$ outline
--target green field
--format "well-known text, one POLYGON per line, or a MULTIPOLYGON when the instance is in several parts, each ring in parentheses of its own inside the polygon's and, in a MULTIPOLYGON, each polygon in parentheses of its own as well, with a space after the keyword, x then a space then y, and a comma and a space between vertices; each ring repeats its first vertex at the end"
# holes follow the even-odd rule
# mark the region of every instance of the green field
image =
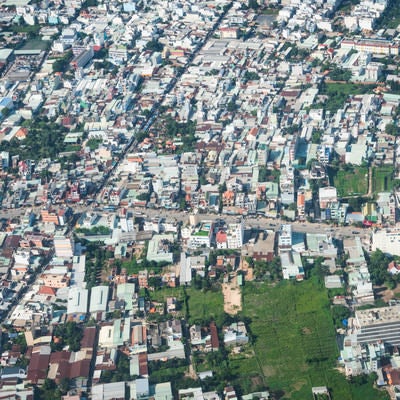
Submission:
POLYGON ((357 195, 361 196, 367 194, 368 190, 368 168, 360 166, 345 170, 339 170, 333 178, 333 185, 337 188, 338 196, 343 197, 357 195))
POLYGON ((224 314, 223 307, 223 296, 221 290, 216 290, 214 291, 210 290, 205 292, 191 288, 187 288, 186 291, 188 299, 189 319, 190 324, 194 323, 198 321, 206 321, 212 319, 218 320, 224 314))
POLYGON ((349 82, 343 83, 328 82, 324 82, 320 88, 320 94, 326 96, 326 101, 322 104, 318 102, 312 105, 312 108, 319 108, 323 107, 327 111, 334 113, 339 109, 344 107, 345 102, 349 96, 368 93, 372 92, 376 85, 372 85, 358 84, 349 82))
POLYGON ((311 279, 302 283, 288 282, 282 282, 274 287, 263 284, 246 284, 244 291, 244 314, 251 319, 250 330, 255 339, 254 350, 257 363, 238 363, 238 373, 242 370, 244 374, 248 374, 252 368, 256 370, 256 364, 261 365, 267 386, 273 392, 282 394, 284 398, 297 399, 301 400, 311 398, 311 387, 316 386, 326 386, 330 389, 333 400, 348 400, 386 399, 386 393, 373 390, 371 380, 356 385, 351 383, 339 372, 335 369, 338 352, 333 324, 329 308, 329 302, 326 291, 311 279))
POLYGON ((50 42, 49 41, 45 41, 38 39, 30 39, 32 40, 28 40, 21 49, 22 50, 46 50, 50 46, 50 42))
POLYGON ((394 170, 392 166, 382 166, 380 167, 374 167, 372 171, 372 189, 373 193, 377 193, 385 191, 392 191, 393 187, 396 182, 394 179, 394 170))

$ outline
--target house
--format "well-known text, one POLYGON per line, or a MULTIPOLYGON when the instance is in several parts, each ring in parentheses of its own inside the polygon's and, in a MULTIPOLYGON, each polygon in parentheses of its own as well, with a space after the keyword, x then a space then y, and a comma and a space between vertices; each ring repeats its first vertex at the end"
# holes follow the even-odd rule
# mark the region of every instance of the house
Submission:
POLYGON ((295 279, 299 281, 303 280, 305 275, 304 269, 303 267, 300 253, 293 251, 286 251, 281 253, 280 258, 281 256, 282 273, 284 279, 295 279))
POLYGON ((211 347, 212 351, 218 351, 219 349, 219 343, 217 327, 216 328, 215 322, 211 322, 210 325, 211 343, 211 347))
POLYGON ((107 310, 108 303, 108 299, 109 287, 104 285, 102 286, 96 286, 91 288, 89 312, 95 317, 99 314, 101 319, 101 315, 107 310))
POLYGON ((319 188, 319 197, 320 207, 323 209, 327 208, 327 207, 330 203, 334 203, 337 202, 337 191, 335 187, 321 187, 323 188, 319 188))
POLYGON ((246 325, 242 322, 237 322, 233 323, 224 329, 224 343, 226 346, 233 345, 240 345, 248 343, 249 339, 247 335, 246 325))
POLYGON ((125 400, 126 387, 125 382, 113 382, 111 383, 100 384, 93 386, 91 392, 92 396, 91 396, 93 400, 125 400))
POLYGON ((27 380, 34 384, 43 384, 47 376, 47 370, 49 365, 51 350, 50 346, 43 345, 41 346, 35 346, 32 350, 32 354, 30 359, 27 377, 27 380))

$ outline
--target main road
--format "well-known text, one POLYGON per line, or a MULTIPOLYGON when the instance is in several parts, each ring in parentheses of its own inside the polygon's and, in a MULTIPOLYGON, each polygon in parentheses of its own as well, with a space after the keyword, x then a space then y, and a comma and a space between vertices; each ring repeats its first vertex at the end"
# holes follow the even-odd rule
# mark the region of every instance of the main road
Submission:
MULTIPOLYGON (((370 229, 362 228, 357 228, 353 226, 333 226, 323 223, 313 223, 305 221, 296 221, 288 222, 274 218, 243 216, 245 228, 249 229, 268 230, 278 231, 283 223, 292 225, 292 230, 296 232, 305 233, 328 233, 338 238, 342 238, 356 236, 362 237, 370 233, 370 229)), ((143 217, 154 218, 158 217, 162 218, 171 219, 184 224, 189 223, 189 213, 176 210, 152 209, 141 209, 139 213, 137 209, 128 209, 135 214, 143 217)), ((238 215, 212 214, 196 214, 199 220, 207 220, 216 221, 221 219, 227 223, 237 222, 242 217, 238 215)))

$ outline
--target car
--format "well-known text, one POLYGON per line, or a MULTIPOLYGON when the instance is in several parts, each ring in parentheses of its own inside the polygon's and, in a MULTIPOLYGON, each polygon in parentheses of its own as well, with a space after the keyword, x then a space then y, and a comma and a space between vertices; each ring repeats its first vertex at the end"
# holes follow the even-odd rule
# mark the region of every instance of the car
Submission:
POLYGON ((352 231, 352 234, 358 234, 361 232, 357 231, 352 231))

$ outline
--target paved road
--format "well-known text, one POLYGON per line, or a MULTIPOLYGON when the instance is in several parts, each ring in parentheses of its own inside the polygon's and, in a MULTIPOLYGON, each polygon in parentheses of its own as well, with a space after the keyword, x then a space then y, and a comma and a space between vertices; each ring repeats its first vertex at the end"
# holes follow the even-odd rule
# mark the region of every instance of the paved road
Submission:
MULTIPOLYGON (((291 222, 285 222, 277 219, 261 217, 260 218, 244 217, 244 221, 245 227, 264 230, 267 229, 276 231, 279 230, 280 226, 285 223, 291 224, 293 231, 305 233, 330 233, 334 236, 339 237, 358 236, 362 237, 369 233, 370 229, 360 228, 356 228, 353 226, 346 226, 334 227, 326 224, 320 223, 301 222, 297 221, 291 222)), ((180 211, 168 210, 155 210, 149 209, 138 211, 132 208, 133 209, 128 209, 136 214, 152 218, 157 217, 172 219, 185 224, 189 222, 189 214, 180 211)), ((215 220, 221 219, 229 223, 240 220, 240 216, 229 215, 205 214, 198 214, 199 219, 216 221, 215 220)))
MULTIPOLYGON (((346 226, 334 227, 321 223, 297 222, 299 221, 290 222, 286 222, 276 219, 262 217, 256 218, 248 217, 244 217, 244 223, 246 228, 250 228, 263 230, 267 229, 277 231, 283 223, 288 223, 292 225, 293 231, 305 233, 330 233, 336 237, 341 237, 358 236, 362 237, 370 233, 370 229, 362 228, 356 228, 352 226, 346 226)), ((152 218, 158 217, 172 219, 184 224, 188 223, 190 214, 181 211, 158 209, 160 210, 150 209, 144 209, 130 208, 127 210, 131 212, 136 216, 140 216, 152 218)), ((241 216, 210 214, 197 214, 199 219, 215 221, 221 219, 228 223, 237 222, 241 216)), ((21 216, 25 214, 26 208, 17 208, 19 209, 0 210, 0 219, 8 219, 21 216)), ((77 204, 72 205, 75 214, 79 214, 86 211, 92 211, 93 207, 77 204)), ((33 207, 32 210, 39 216, 41 207, 33 207)), ((106 211, 95 211, 101 214, 106 211)))

